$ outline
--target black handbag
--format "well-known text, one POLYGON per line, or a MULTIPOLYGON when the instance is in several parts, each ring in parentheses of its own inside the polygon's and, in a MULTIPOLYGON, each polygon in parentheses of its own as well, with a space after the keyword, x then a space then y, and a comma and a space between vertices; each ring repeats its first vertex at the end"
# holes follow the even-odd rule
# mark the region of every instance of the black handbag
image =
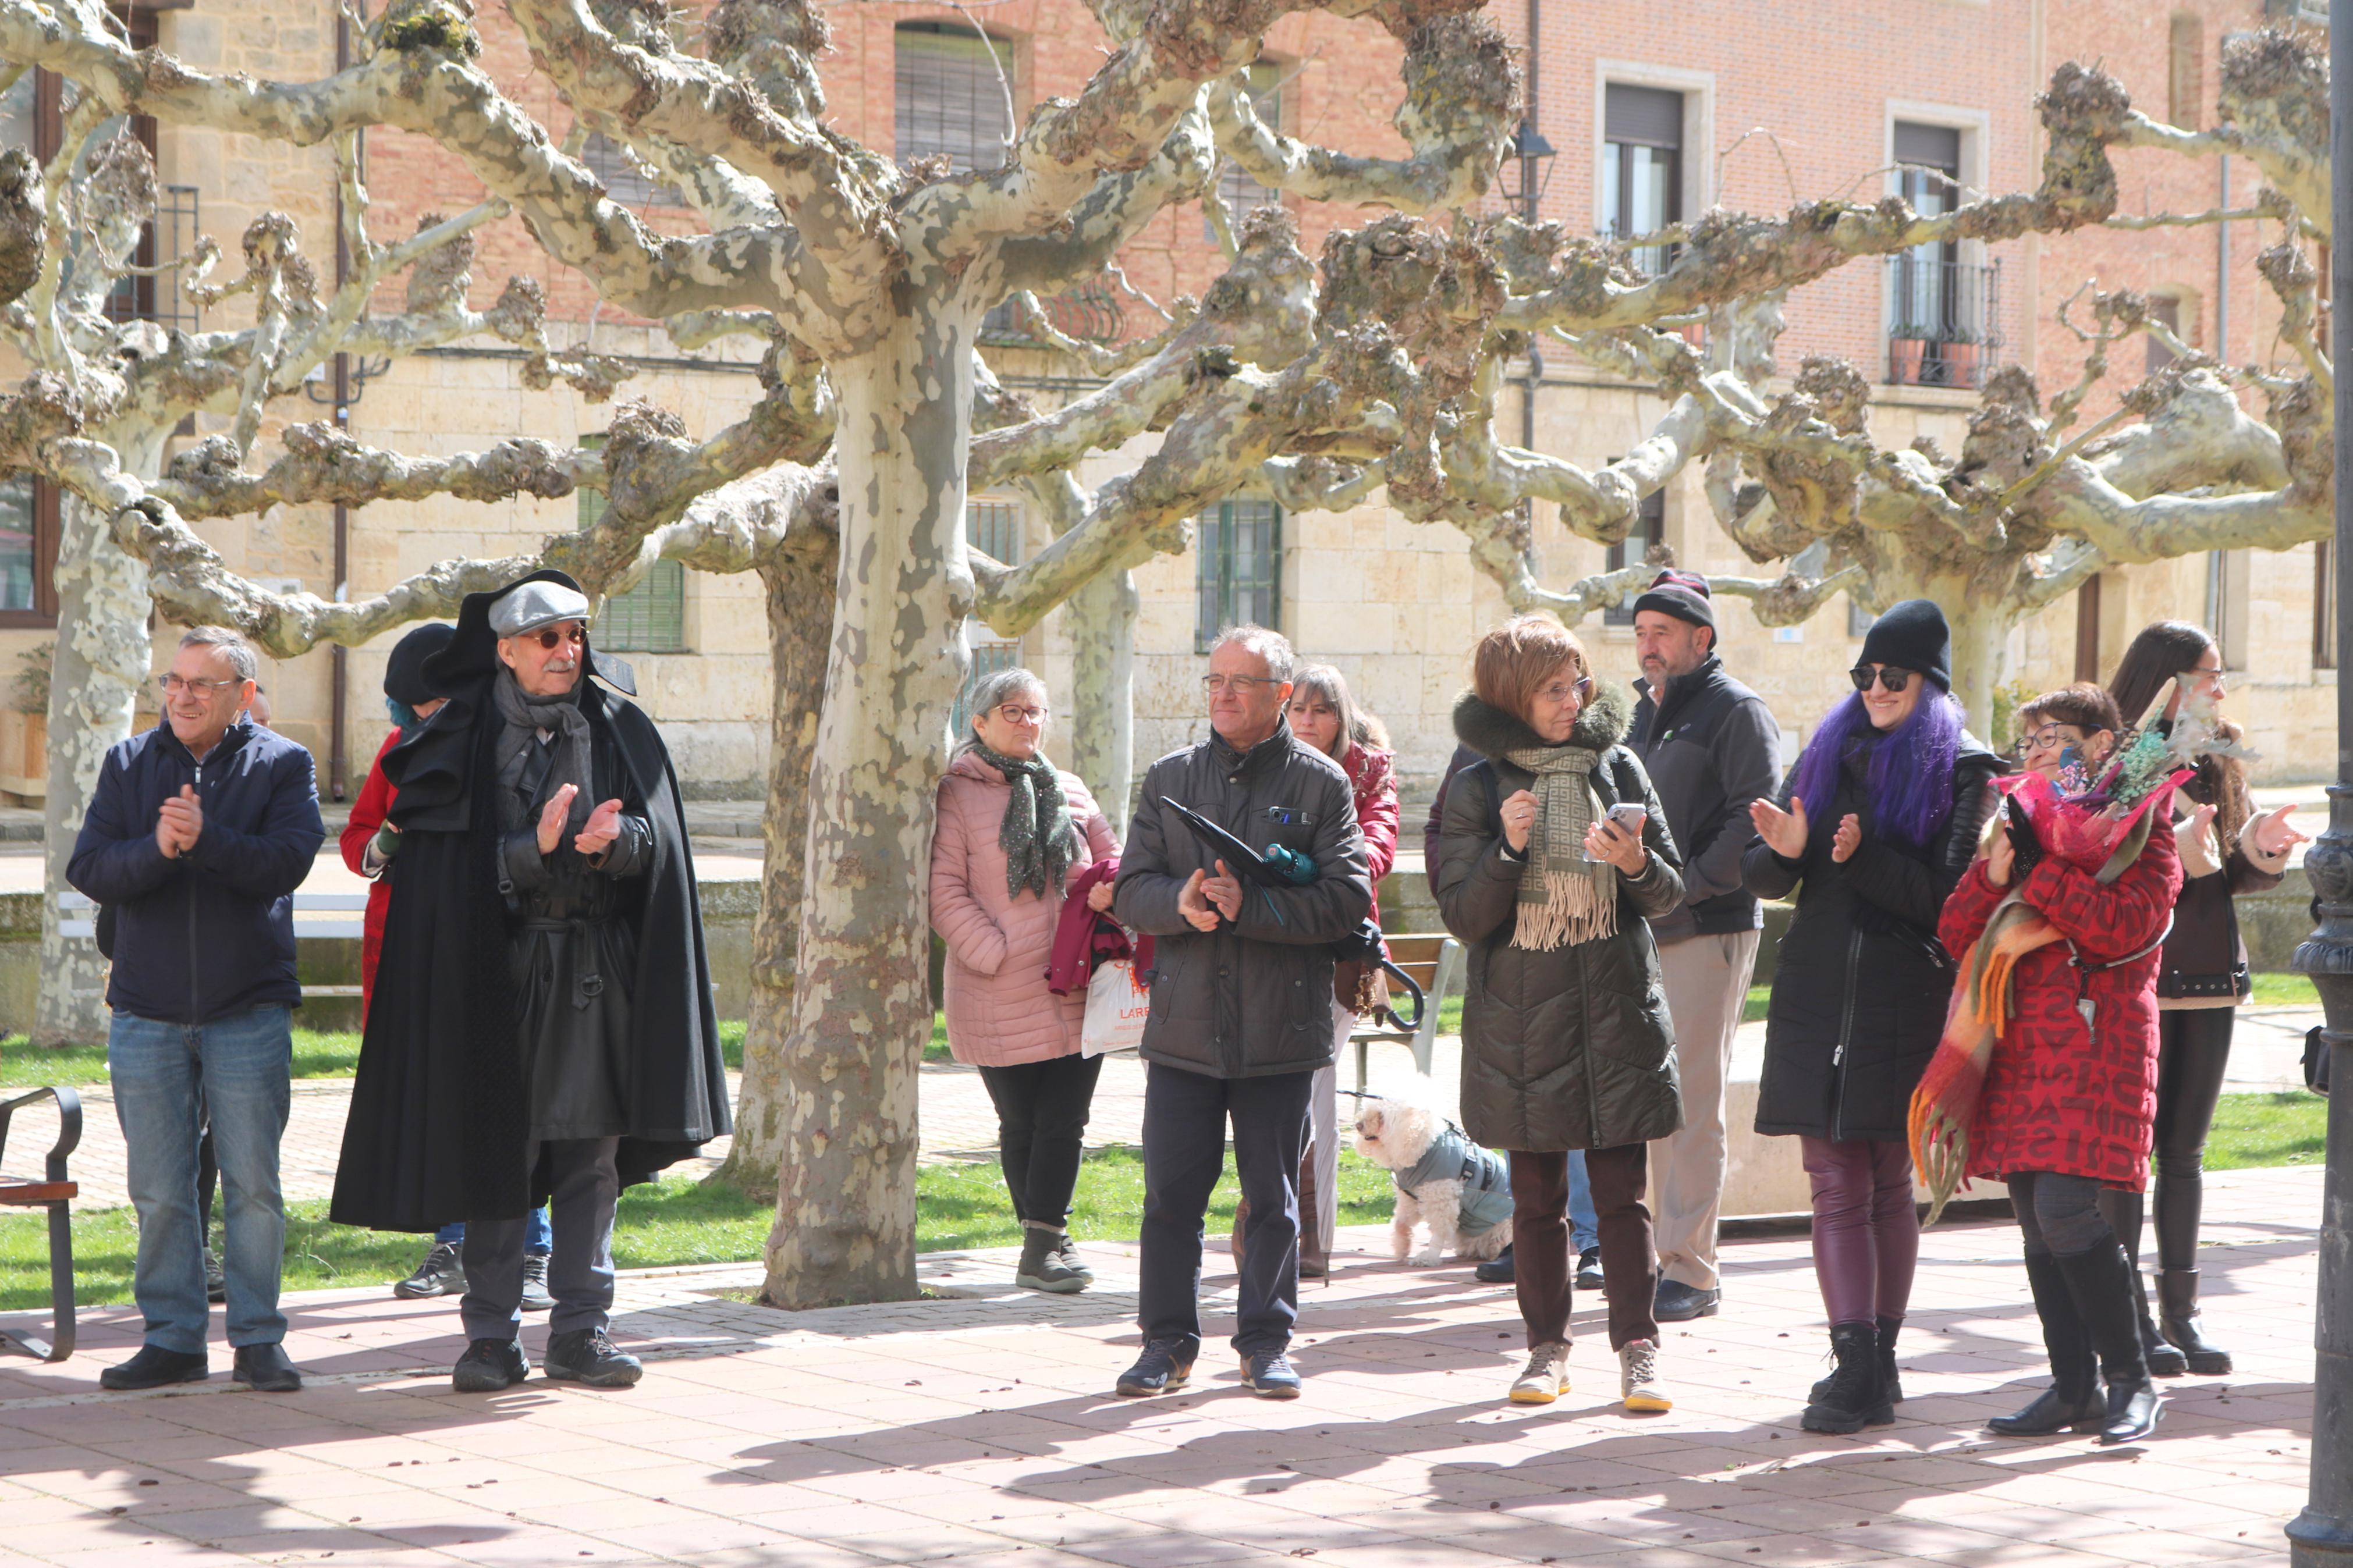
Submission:
POLYGON ((2326 1043, 2324 1026, 2315 1026, 2307 1031, 2302 1064, 2306 1082, 2309 1090, 2323 1097, 2328 1095, 2330 1088, 2332 1048, 2326 1043))

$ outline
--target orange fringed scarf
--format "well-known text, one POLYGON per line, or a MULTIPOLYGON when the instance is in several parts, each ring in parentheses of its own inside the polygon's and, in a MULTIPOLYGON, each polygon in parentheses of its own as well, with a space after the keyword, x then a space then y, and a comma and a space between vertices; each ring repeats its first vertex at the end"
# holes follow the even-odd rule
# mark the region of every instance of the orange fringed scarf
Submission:
MULTIPOLYGON (((1963 955, 1938 1047, 1912 1097, 1907 1126, 1913 1161, 1931 1200, 1924 1224, 1933 1225, 1967 1177, 1969 1131, 1993 1053, 2015 1011, 2013 986, 2018 963, 2037 949, 2063 940, 2062 934, 2019 896, 2020 877, 1993 910, 1982 933, 1963 955)), ((2094 876, 2102 884, 2113 883, 2137 859, 2151 829, 2150 814, 2142 811, 2094 876)))
POLYGON ((2015 1012, 2012 984, 2018 962, 2035 950, 2061 940, 2061 933, 2012 889, 1996 908, 1982 933, 1963 956, 1940 1042, 1911 1100, 1908 1131, 1914 1163, 1931 1195, 1927 1224, 1933 1224, 1966 1177, 1969 1131, 1995 1046, 2015 1012))

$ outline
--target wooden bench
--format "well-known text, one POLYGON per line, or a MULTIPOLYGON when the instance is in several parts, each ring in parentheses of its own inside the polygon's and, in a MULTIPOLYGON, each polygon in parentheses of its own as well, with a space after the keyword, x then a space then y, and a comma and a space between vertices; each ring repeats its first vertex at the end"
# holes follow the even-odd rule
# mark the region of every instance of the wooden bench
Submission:
MULTIPOLYGON (((292 895, 292 908, 296 918, 294 930, 297 939, 358 940, 364 936, 364 914, 369 896, 365 893, 309 892, 299 890, 292 895), (314 914, 342 915, 349 918, 318 920, 300 918, 314 914)), ((96 904, 78 891, 68 890, 57 896, 60 935, 89 939, 95 936, 96 904)), ((306 998, 360 997, 363 988, 355 984, 305 985, 302 992, 306 998)))
POLYGON ((69 1206, 79 1189, 68 1173, 68 1156, 79 1146, 83 1115, 76 1089, 50 1086, 0 1102, 0 1156, 5 1156, 7 1132, 15 1110, 45 1098, 54 1100, 59 1114, 59 1135, 47 1156, 45 1175, 39 1179, 0 1176, 0 1205, 47 1208, 53 1328, 51 1340, 0 1329, 0 1353, 26 1354, 45 1362, 62 1362, 73 1352, 76 1337, 75 1292, 69 1206))
POLYGON ((1379 1015, 1365 1019, 1348 1037, 1356 1047, 1356 1088, 1362 1091, 1367 1084, 1369 1047, 1376 1043, 1398 1043, 1411 1047, 1417 1069, 1423 1077, 1430 1077, 1441 1009, 1447 996, 1461 988, 1466 959, 1461 943, 1451 936, 1441 933, 1389 935, 1385 939, 1393 963, 1414 979, 1425 994, 1419 1026, 1409 1031, 1398 1027, 1394 1020, 1379 1015))

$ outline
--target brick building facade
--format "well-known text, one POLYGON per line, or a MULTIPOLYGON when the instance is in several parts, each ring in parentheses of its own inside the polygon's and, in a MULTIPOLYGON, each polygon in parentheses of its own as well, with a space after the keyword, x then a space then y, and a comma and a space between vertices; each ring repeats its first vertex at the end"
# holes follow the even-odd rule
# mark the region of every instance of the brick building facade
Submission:
MULTIPOLYGON (((1646 232, 1718 205, 1769 212, 1817 195, 1902 191, 1918 205, 2032 185, 2041 155, 2031 97, 2059 59, 2098 57, 2152 112, 2211 121, 2221 37, 2262 22, 2261 0, 1833 0, 1798 21, 1766 0, 1660 8, 1564 8, 1505 0, 1493 19, 1533 55, 1535 126, 1556 152, 1541 168, 1537 211, 1577 228, 1646 232)), ((1273 618, 1310 657, 1333 659, 1395 732, 1409 780, 1430 775, 1452 746, 1446 718, 1472 641, 1503 609, 1451 527, 1411 524, 1383 506, 1293 517, 1245 495, 1204 519, 1195 550, 1141 569, 1138 761, 1200 732, 1197 649, 1202 627, 1230 613, 1273 618)), ((1945 248, 1847 269, 1792 294, 1780 361, 1834 352, 1877 382, 1872 427, 1887 447, 1926 433, 1957 448, 1982 368, 2007 360, 2032 365, 2047 395, 2076 374, 2082 351, 2053 317, 2085 278, 2163 297, 2189 343, 2242 362, 2272 353, 2253 223, 1945 248)), ((1101 60, 1105 39, 1078 0, 1008 0, 979 8, 837 5, 824 75, 832 124, 876 149, 982 160, 1040 97, 1074 92, 1101 60)), ((2310 547, 2119 571, 2015 633, 2013 673, 2035 689, 2111 666, 2134 627, 2162 614, 2219 622, 2268 777, 2319 776, 2326 749, 2290 737, 2321 733, 2334 668, 2316 668, 2314 550, 2310 547)), ((757 793, 766 730, 766 630, 754 582, 670 570, 608 611, 607 640, 626 642, 694 794, 757 793)), ((515 434, 573 441, 604 428, 610 408, 522 386, 514 351, 463 345, 400 362, 365 380, 350 422, 361 440, 417 452, 453 453, 515 434)), ((681 354, 657 328, 607 308, 508 218, 479 233, 475 302, 486 306, 514 271, 546 281, 554 338, 645 362, 624 395, 653 398, 703 435, 739 415, 758 394, 743 343, 681 354)), ((1310 13, 1279 22, 1251 89, 1286 131, 1356 152, 1396 152, 1397 46, 1376 27, 1310 13)), ((193 191, 204 229, 229 242, 264 208, 292 212, 313 255, 330 254, 332 188, 325 153, 166 126, 156 147, 164 184, 193 191)), ((349 518, 349 592, 362 596, 446 555, 507 552, 576 522, 586 501, 378 503, 349 518)), ((334 67, 333 12, 315 0, 256 0, 229 16, 203 1, 147 14, 160 44, 200 68, 307 79, 334 67)), ((1725 619, 1726 657, 1771 700, 1794 743, 1841 689, 1855 644, 1848 607, 1836 602, 1802 627, 1767 631, 1736 607, 1725 619)), ((1664 411, 1656 395, 1595 374, 1560 351, 1548 359, 1532 415, 1538 447, 1584 463, 1620 457, 1664 411)), ((343 744, 331 733, 332 661, 322 652, 268 671, 279 726, 357 776, 385 731, 376 693, 388 637, 349 657, 343 744)), ((459 212, 482 194, 461 165, 425 139, 371 132, 366 169, 378 237, 407 234, 424 214, 459 212)), ((332 520, 325 507, 201 526, 234 563, 257 577, 333 592, 332 520)), ((1121 258, 1128 279, 1158 300, 1203 289, 1220 267, 1198 205, 1161 213, 1121 258)), ((1753 570, 1715 527, 1694 471, 1667 487, 1651 508, 1653 535, 1701 570, 1753 570)), ((2220 201, 2218 164, 2132 152, 2118 156, 2128 209, 2196 211, 2220 201)), ((501 11, 479 16, 486 65, 557 138, 572 125, 501 11)), ((1049 403, 1078 388, 1067 364, 1021 342, 1018 317, 1002 310, 984 336, 1000 375, 1049 403)), ((692 216, 616 148, 593 141, 585 151, 610 185, 658 227, 691 230, 692 216)), ((1111 336, 1146 329, 1147 307, 1103 286, 1052 306, 1065 329, 1111 336)), ((1536 546, 1543 580, 1559 585, 1613 563, 1541 510, 1536 546)), ((1026 552, 1045 544, 1044 527, 1008 497, 977 496, 973 527, 1026 552)), ((1017 646, 986 646, 988 662, 1027 661, 1065 689, 1069 651, 1056 616, 1017 646)), ((1607 675, 1633 674, 1630 629, 1597 615, 1581 628, 1607 675)), ((0 678, 44 635, 37 614, 0 614, 0 678)), ((1309 254, 1352 210, 1297 204, 1309 254)), ((1239 209, 1261 195, 1229 168, 1219 195, 1239 209)), ((1089 463, 1093 481, 1136 461, 1141 447, 1089 463)), ((2243 205, 2255 182, 2240 168, 2232 198, 2243 205)))

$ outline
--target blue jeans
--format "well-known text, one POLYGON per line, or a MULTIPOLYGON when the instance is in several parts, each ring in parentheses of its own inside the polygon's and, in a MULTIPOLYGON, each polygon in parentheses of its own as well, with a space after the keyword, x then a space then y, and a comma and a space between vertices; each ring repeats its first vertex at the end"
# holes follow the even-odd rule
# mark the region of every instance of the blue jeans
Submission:
MULTIPOLYGON (((552 1229, 548 1205, 543 1205, 533 1210, 528 1219, 523 1248, 526 1256, 545 1256, 553 1250, 552 1229)), ((435 1234, 434 1241, 462 1247, 466 1233, 466 1222, 459 1221, 444 1226, 435 1234)))
POLYGON ((208 1110, 225 1206, 227 1341, 233 1347, 281 1342, 287 1321, 278 1309, 285 1226, 280 1175, 280 1147, 290 1112, 290 1012, 284 1005, 269 1005, 194 1027, 114 1013, 109 1037, 109 1069, 117 1115, 126 1142, 128 1186, 139 1223, 133 1292, 145 1321, 145 1342, 174 1352, 196 1354, 206 1349, 209 1318, 196 1198, 200 1110, 208 1110))
POLYGON ((1567 1165, 1569 1188, 1568 1209, 1574 1249, 1580 1254, 1599 1246, 1598 1213, 1591 1192, 1584 1151, 1573 1151, 1568 1153, 1567 1165))

